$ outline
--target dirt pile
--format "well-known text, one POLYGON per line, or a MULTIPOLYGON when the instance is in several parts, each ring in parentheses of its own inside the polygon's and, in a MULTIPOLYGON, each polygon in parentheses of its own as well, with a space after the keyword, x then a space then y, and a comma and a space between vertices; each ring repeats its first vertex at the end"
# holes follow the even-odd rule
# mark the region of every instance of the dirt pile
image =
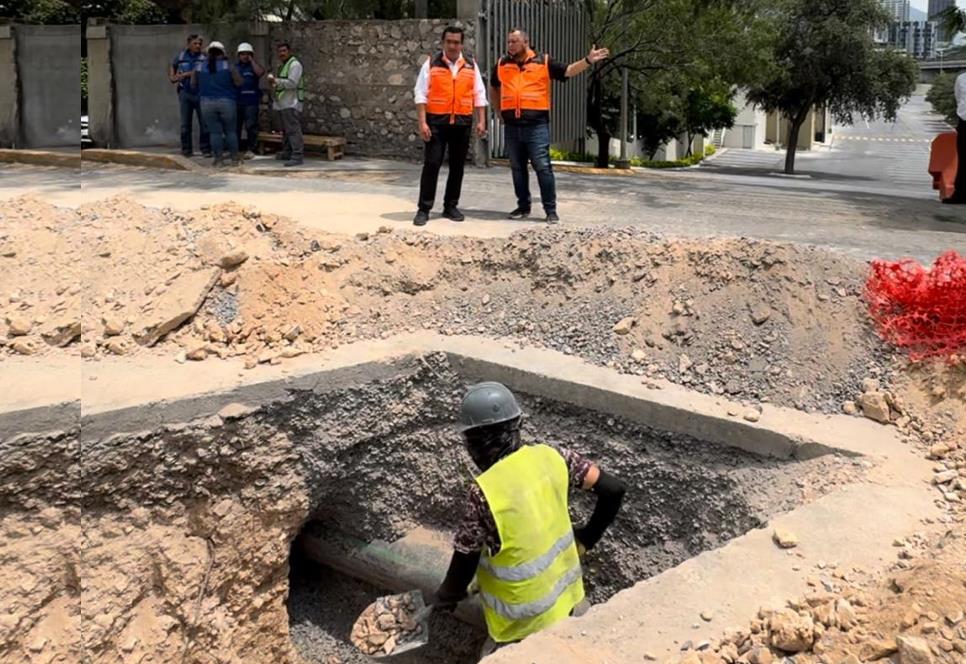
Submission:
MULTIPOLYGON (((861 379, 884 374, 886 353, 867 325, 860 295, 865 265, 826 251, 746 240, 669 240, 631 229, 576 231, 549 229, 522 232, 505 239, 440 238, 424 233, 386 231, 352 238, 308 232, 285 219, 229 204, 185 213, 147 208, 119 198, 83 206, 75 213, 58 210, 34 199, 20 199, 12 206, 20 219, 63 219, 56 229, 35 221, 8 243, 23 247, 32 232, 48 239, 36 248, 37 271, 4 288, 4 316, 14 311, 21 321, 48 326, 75 282, 83 285, 83 340, 79 347, 84 357, 159 352, 181 361, 242 356, 249 367, 351 342, 419 329, 512 338, 554 349, 644 377, 664 377, 705 392, 834 412, 861 393, 861 379)), ((1 328, 8 352, 66 352, 48 344, 40 330, 21 335, 10 320, 1 328)))
POLYGON ((351 637, 353 644, 362 652, 369 655, 388 655, 397 650, 397 646, 402 646, 418 638, 423 632, 423 627, 420 623, 419 613, 423 604, 421 600, 411 593, 409 594, 382 597, 366 608, 353 626, 351 637))

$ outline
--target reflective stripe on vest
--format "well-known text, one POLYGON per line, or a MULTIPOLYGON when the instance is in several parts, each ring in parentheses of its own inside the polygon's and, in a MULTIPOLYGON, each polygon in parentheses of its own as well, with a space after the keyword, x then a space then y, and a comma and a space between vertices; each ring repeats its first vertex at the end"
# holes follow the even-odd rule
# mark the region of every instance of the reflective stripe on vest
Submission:
POLYGON ((497 71, 500 82, 501 110, 506 111, 513 110, 516 118, 520 118, 523 110, 542 111, 549 111, 551 106, 551 90, 548 58, 544 56, 538 57, 532 50, 528 50, 526 58, 522 66, 507 55, 501 60, 497 71))
POLYGON ((454 78, 448 62, 441 53, 430 60, 429 73, 429 85, 426 108, 427 115, 448 115, 450 124, 456 123, 456 116, 472 116, 475 96, 475 63, 460 56, 457 74, 454 78))
MULTIPOLYGON (((292 56, 284 63, 283 63, 277 75, 277 78, 288 78, 288 74, 291 67, 292 63, 297 61, 296 56, 292 56)), ((300 102, 304 101, 304 93, 305 87, 304 85, 305 73, 303 68, 302 74, 299 79, 296 90, 297 94, 297 100, 300 102)), ((276 99, 281 99, 283 94, 288 90, 284 89, 276 89, 275 94, 276 99)))
POLYGON ((476 573, 488 631, 493 640, 500 643, 520 640, 567 617, 584 596, 581 569, 568 508, 569 475, 565 461, 557 451, 545 444, 524 447, 501 460, 477 478, 498 529, 501 545, 499 552, 493 555, 484 550, 476 573))

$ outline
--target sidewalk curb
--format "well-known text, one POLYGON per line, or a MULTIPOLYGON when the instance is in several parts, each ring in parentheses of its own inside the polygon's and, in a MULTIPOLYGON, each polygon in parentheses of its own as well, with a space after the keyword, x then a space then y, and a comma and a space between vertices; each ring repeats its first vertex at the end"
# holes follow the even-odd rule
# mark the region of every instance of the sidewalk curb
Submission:
POLYGON ((193 171, 199 171, 203 170, 200 166, 191 160, 180 155, 172 154, 157 154, 130 150, 100 149, 83 149, 81 157, 84 161, 120 164, 124 165, 172 170, 193 171))
POLYGON ((80 150, 75 154, 41 150, 7 149, 0 149, 0 163, 19 163, 44 166, 50 166, 68 168, 81 168, 80 150))

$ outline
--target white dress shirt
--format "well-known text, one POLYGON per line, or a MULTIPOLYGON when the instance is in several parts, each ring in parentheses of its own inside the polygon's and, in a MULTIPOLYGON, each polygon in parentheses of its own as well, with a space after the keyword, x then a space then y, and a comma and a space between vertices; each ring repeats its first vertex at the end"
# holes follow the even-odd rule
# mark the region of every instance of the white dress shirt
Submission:
MULTIPOLYGON (((429 71, 431 58, 427 58, 420 69, 414 89, 414 103, 419 104, 426 104, 429 90, 429 71)), ((488 106, 485 87, 483 83, 478 62, 474 66, 475 79, 474 88, 474 106, 478 108, 488 106)), ((454 79, 456 78, 463 62, 462 53, 456 62, 449 61, 444 54, 443 59, 448 64, 454 79)))
POLYGON ((954 89, 955 97, 957 104, 957 114, 961 120, 966 121, 966 72, 965 72, 958 75, 955 82, 954 89))

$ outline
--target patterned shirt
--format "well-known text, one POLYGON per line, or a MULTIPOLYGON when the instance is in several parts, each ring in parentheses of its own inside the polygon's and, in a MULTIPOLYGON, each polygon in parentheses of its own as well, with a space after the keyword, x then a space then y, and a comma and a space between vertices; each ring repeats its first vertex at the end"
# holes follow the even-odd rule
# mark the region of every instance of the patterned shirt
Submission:
MULTIPOLYGON (((495 555, 501 546, 498 530, 493 516, 482 490, 476 482, 470 485, 466 497, 462 519, 455 536, 454 549, 458 552, 466 554, 478 552, 488 547, 491 555, 495 555)), ((590 460, 577 453, 565 448, 550 444, 549 446, 558 451, 565 460, 568 471, 570 486, 580 488, 592 464, 590 460)))

